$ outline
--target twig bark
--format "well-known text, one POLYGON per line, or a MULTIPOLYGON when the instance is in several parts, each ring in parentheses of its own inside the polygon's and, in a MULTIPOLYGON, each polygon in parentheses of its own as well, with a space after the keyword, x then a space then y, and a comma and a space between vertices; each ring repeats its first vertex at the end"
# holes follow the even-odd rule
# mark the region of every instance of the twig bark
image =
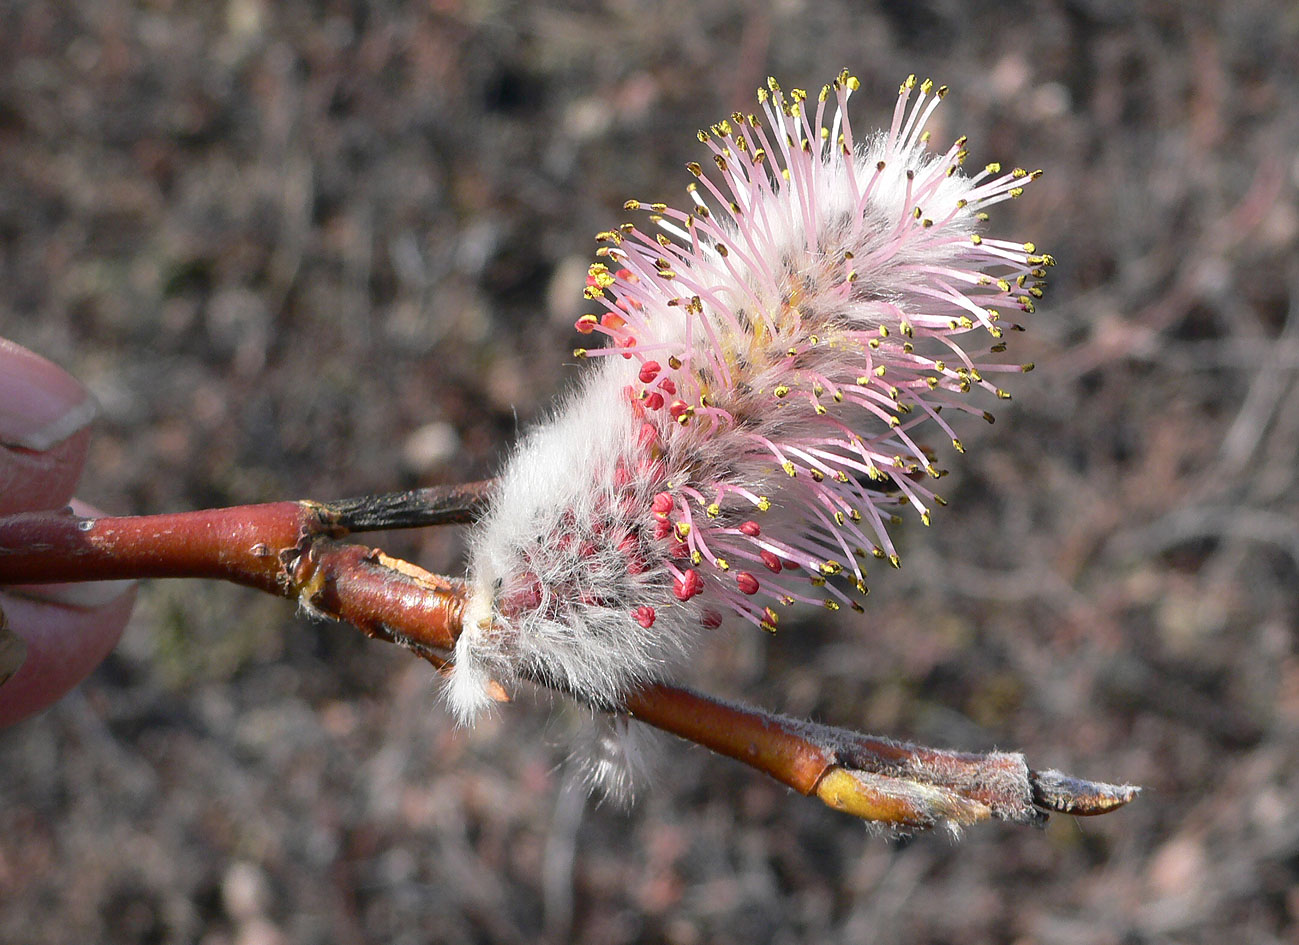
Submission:
MULTIPOLYGON (((466 590, 461 582, 433 574, 375 548, 340 541, 348 532, 469 521, 480 511, 491 484, 486 482, 324 503, 298 501, 151 516, 80 518, 65 510, 0 517, 0 585, 153 577, 195 577, 228 580, 295 600, 309 614, 349 622, 370 637, 401 645, 442 669, 447 666, 460 631, 466 590)), ((1047 811, 1083 815, 1109 812, 1135 798, 1137 788, 1080 780, 1054 771, 1032 772, 1019 753, 970 754, 933 749, 788 718, 659 683, 628 694, 622 709, 630 716, 752 766, 805 795, 815 794, 829 806, 895 829, 910 830, 945 824, 955 828, 991 818, 1041 824, 1047 811)))

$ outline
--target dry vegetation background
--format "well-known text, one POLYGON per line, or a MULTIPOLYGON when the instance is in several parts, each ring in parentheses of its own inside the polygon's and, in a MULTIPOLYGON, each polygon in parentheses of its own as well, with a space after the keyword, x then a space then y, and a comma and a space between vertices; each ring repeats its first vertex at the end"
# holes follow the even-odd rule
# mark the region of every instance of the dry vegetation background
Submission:
MULTIPOLYGON (((160 2, 0 3, 0 331, 74 370, 104 405, 82 495, 113 512, 148 512, 304 496, 326 498, 484 476, 564 384, 593 233, 621 219, 626 197, 681 199, 696 129, 746 104, 766 74, 813 89, 846 64, 862 77, 858 126, 886 121, 899 80, 912 71, 952 85, 934 137, 970 134, 975 166, 996 158, 1049 171, 992 225, 1058 256, 1052 289, 1014 357, 1037 362, 994 427, 967 424, 946 510, 929 530, 907 526, 901 572, 878 575, 866 616, 808 617, 770 641, 739 632, 700 662, 708 689, 825 721, 957 747, 1020 747, 1033 763, 1147 785, 1139 803, 1099 822, 1056 820, 1043 832, 993 825, 899 845, 704 751, 668 743, 661 777, 630 812, 588 805, 566 787, 562 759, 576 710, 527 696, 472 732, 453 731, 427 667, 338 626, 312 627, 281 602, 231 587, 150 583, 122 646, 80 690, 45 714, 0 735, 0 940, 13 943, 714 942, 1146 943, 1294 942, 1299 921, 1299 488, 1299 212, 1299 10, 1285 2, 783 3, 540 3, 442 0, 426 3, 160 2)), ((436 570, 458 570, 463 536, 447 531, 390 536, 384 544, 436 570)))

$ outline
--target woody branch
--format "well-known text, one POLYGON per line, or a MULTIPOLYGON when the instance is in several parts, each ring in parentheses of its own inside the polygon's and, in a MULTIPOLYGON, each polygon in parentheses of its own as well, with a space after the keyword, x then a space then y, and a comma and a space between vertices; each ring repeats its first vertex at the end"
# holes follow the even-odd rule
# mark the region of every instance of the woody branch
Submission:
MULTIPOLYGON (((294 501, 151 516, 82 518, 65 511, 0 516, 0 586, 125 578, 184 577, 228 580, 297 601, 309 613, 351 623, 368 636, 401 645, 443 669, 447 664, 461 628, 464 586, 373 548, 340 540, 350 532, 471 521, 482 507, 490 482, 326 502, 294 501)), ((831 807, 898 829, 925 828, 941 823, 960 826, 991 818, 1039 824, 1047 811, 1081 815, 1105 813, 1129 802, 1136 788, 1079 780, 1054 771, 1032 772, 1019 754, 1008 753, 971 754, 927 748, 783 717, 663 684, 650 684, 627 696, 622 709, 632 717, 747 764, 806 795, 814 794, 831 807)))

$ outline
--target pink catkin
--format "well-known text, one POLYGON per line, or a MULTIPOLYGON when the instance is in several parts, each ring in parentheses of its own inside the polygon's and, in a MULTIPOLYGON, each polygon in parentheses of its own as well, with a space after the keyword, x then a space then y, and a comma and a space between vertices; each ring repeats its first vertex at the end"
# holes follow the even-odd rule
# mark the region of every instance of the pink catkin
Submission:
POLYGON ((845 108, 857 81, 844 72, 814 100, 770 82, 759 94, 762 117, 737 113, 700 134, 718 173, 692 163, 689 211, 629 200, 626 209, 649 211, 649 230, 629 222, 600 235, 603 261, 590 268, 585 296, 604 311, 583 315, 576 328, 607 343, 575 354, 599 361, 549 422, 527 437, 502 476, 499 494, 474 541, 470 577, 473 589, 451 689, 452 705, 467 719, 484 703, 489 682, 541 676, 597 703, 615 704, 628 687, 669 674, 699 629, 718 625, 721 611, 774 631, 779 607, 801 601, 859 609, 870 561, 900 562, 888 530, 906 506, 927 525, 938 497, 930 485, 944 474, 916 436, 922 424, 939 430, 962 450, 943 408, 990 416, 962 396, 976 388, 1007 398, 988 376, 1029 367, 995 362, 1017 314, 1031 311, 1051 259, 1030 245, 981 237, 985 208, 1018 195, 1036 173, 989 166, 966 177, 964 138, 939 155, 929 151, 925 122, 946 90, 910 78, 902 85, 890 130, 855 143, 845 108))

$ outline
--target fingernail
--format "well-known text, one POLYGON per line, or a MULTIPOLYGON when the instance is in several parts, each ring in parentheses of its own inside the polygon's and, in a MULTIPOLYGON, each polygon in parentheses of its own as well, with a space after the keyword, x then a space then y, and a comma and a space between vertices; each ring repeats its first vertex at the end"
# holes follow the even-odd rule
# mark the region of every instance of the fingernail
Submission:
POLYGON ((47 450, 88 425, 96 414, 95 401, 78 382, 53 363, 11 342, 0 339, 0 444, 40 452, 47 450))
POLYGON ((0 623, 0 687, 14 676, 25 660, 27 647, 25 641, 0 623))

